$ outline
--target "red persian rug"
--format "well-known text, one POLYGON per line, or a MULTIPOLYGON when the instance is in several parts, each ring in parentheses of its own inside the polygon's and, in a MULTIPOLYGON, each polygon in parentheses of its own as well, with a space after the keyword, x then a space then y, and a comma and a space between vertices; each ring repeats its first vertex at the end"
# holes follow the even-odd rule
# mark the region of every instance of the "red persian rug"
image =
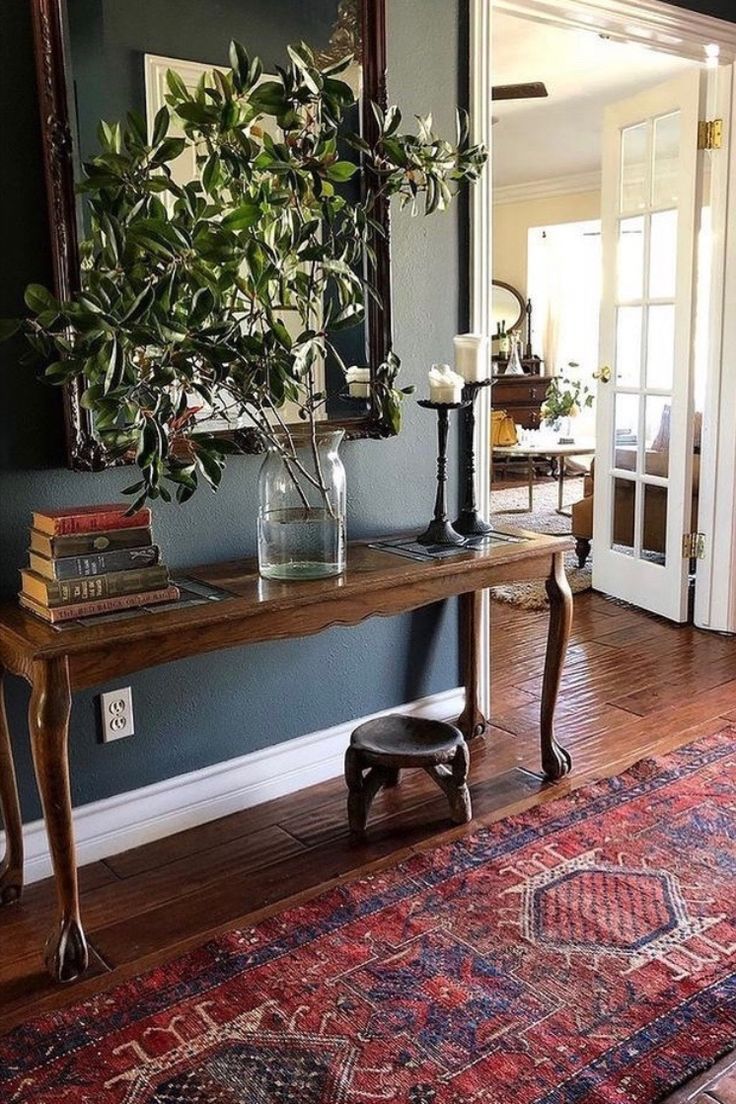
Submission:
POLYGON ((5 1104, 370 1104, 652 1104, 736 1045, 736 729, 729 729, 660 760, 646 760, 619 778, 604 781, 410 860, 384 873, 338 888, 250 928, 221 937, 187 956, 61 1014, 45 1016, 0 1039, 0 1100, 5 1104))

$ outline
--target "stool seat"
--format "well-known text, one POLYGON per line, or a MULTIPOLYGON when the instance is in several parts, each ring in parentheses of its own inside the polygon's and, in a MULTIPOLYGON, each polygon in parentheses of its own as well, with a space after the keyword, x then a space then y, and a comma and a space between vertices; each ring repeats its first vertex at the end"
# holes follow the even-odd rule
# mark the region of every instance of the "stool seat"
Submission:
POLYGON ((460 730, 450 723, 397 714, 390 714, 364 723, 353 732, 345 758, 345 775, 348 788, 348 815, 350 830, 360 836, 365 832, 369 808, 376 793, 383 787, 397 786, 401 768, 421 768, 430 776, 447 796, 452 820, 458 824, 466 823, 472 816, 467 780, 469 761, 468 747, 460 730))
POLYGON ((464 744, 464 738, 460 730, 450 723, 417 717, 392 714, 363 723, 351 735, 351 746, 363 753, 365 758, 375 758, 388 766, 407 767, 423 767, 452 761, 459 747, 464 744))

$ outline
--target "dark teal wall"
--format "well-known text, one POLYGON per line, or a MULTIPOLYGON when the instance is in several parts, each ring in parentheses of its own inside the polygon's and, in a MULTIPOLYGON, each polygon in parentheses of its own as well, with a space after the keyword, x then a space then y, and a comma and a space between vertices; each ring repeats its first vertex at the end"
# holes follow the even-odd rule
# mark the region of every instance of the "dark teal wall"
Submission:
MULTIPOLYGON (((76 803, 86 802, 124 791, 457 685, 458 671, 456 608, 452 604, 403 618, 371 621, 356 629, 334 630, 305 640, 242 649, 159 668, 132 678, 137 733, 132 739, 104 747, 97 743, 95 703, 91 694, 77 695, 73 717, 72 759, 76 803)), ((64 470, 59 397, 20 365, 18 344, 0 348, 0 592, 11 596, 18 588, 17 572, 24 560, 31 508, 113 500, 130 475, 125 473, 79 474, 64 470)), ((49 282, 50 267, 28 0, 4 0, 0 50, 0 318, 21 311, 23 287, 30 281, 49 282)), ((453 334, 465 326, 460 259, 465 250, 461 208, 426 221, 397 214, 394 225, 395 344, 404 361, 406 381, 421 382, 431 361, 450 359, 453 334)), ((424 412, 410 403, 402 437, 386 442, 355 442, 344 447, 349 484, 350 535, 357 537, 425 523, 431 505, 434 456, 433 431, 424 412)), ((406 108, 406 115, 431 109, 440 125, 451 132, 462 77, 457 60, 466 52, 460 37, 460 0, 389 0, 390 94, 406 108)), ((254 551, 256 457, 233 460, 219 495, 201 494, 185 508, 157 508, 154 527, 170 564, 176 566, 249 554, 254 551)), ((9 698, 26 820, 39 815, 25 735, 26 688, 18 680, 10 679, 9 698)))

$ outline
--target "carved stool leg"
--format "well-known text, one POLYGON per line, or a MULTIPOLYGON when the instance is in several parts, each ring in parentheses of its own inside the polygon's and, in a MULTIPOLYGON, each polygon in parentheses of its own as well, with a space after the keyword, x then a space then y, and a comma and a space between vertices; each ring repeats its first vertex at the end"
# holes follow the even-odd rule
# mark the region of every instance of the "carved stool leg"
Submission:
POLYGON ((467 784, 470 761, 470 754, 467 745, 459 747, 452 764, 451 786, 448 793, 452 818, 455 824, 461 824, 469 822, 472 818, 472 812, 470 795, 467 784))
POLYGON ((463 824, 469 822, 472 818, 471 800, 467 784, 467 779, 470 761, 470 755, 468 747, 465 743, 456 753, 450 767, 443 764, 425 767, 425 770, 447 796, 452 820, 457 824, 463 824))
POLYGON ((345 756, 345 778, 348 789, 348 819, 350 831, 358 836, 364 834, 366 827, 368 808, 365 800, 362 757, 358 751, 352 747, 348 747, 345 756))
POLYGON ((68 663, 65 658, 34 663, 32 693, 29 708, 29 727, 35 772, 44 814, 56 883, 59 912, 58 928, 50 935, 46 949, 46 963, 52 977, 61 982, 71 981, 83 974, 88 966, 88 951, 80 916, 78 884, 73 826, 68 758, 68 738, 71 703, 68 663))
POLYGON ((482 591, 473 591, 461 595, 461 624, 462 658, 466 696, 465 706, 457 722, 466 739, 470 739, 475 736, 481 736, 485 733, 488 723, 480 708, 479 697, 480 640, 482 611, 482 591))
POLYGON ((383 771, 384 778, 383 783, 384 788, 393 788, 398 785, 400 777, 400 772, 399 768, 390 768, 386 767, 383 771))
POLYGON ((12 748, 5 707, 4 680, 5 670, 0 666, 0 807, 5 834, 5 855, 0 865, 0 904, 6 904, 19 900, 22 892, 23 884, 23 840, 21 815, 12 748))
POLYGON ((543 683, 541 710, 541 745, 543 770, 548 779, 556 782, 571 770, 572 762, 569 752, 557 743, 554 733, 554 716, 564 662, 571 628, 573 611, 573 599, 564 568, 563 555, 557 552, 553 558, 552 570, 545 584, 550 603, 550 618, 543 683))

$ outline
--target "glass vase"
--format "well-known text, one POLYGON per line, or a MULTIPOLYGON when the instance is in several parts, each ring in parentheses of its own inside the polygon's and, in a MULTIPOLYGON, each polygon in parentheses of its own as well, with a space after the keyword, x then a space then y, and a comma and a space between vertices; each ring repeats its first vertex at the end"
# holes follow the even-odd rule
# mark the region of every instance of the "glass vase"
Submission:
POLYGON ((574 417, 570 415, 560 417, 558 430, 559 434, 558 441, 559 444, 574 444, 575 422, 574 417))
POLYGON ((339 575, 345 571, 346 547, 346 485, 345 470, 339 454, 339 447, 344 435, 343 430, 318 430, 313 443, 303 432, 290 434, 293 450, 287 438, 280 439, 291 453, 290 457, 274 446, 269 449, 259 474, 258 559, 260 573, 264 578, 286 580, 324 578, 339 575))
POLYGON ((514 376, 525 375, 519 349, 519 341, 517 336, 513 334, 511 351, 506 370, 504 374, 514 376))

